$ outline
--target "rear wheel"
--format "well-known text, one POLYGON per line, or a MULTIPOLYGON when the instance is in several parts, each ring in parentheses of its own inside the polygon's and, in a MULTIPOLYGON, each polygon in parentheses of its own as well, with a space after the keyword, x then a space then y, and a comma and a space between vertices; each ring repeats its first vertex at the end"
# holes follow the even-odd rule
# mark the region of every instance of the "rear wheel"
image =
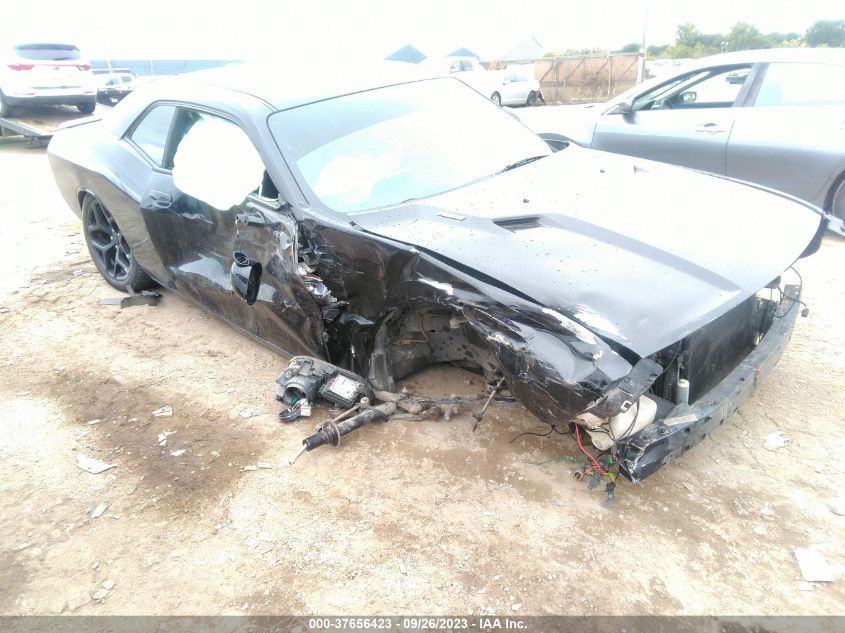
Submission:
POLYGON ((493 103, 499 106, 501 106, 502 100, 501 101, 501 96, 498 92, 494 92, 491 96, 490 98, 493 103))
POLYGON ((139 266, 133 257, 129 246, 108 209, 94 195, 88 195, 83 202, 83 229, 89 252, 98 271, 110 285, 122 291, 139 291, 153 286, 154 282, 139 266))
POLYGON ((526 103, 527 106, 532 106, 536 105, 537 101, 537 94, 535 91, 531 91, 528 95, 528 97, 526 103))
POLYGON ((93 113, 96 107, 96 99, 89 102, 81 103, 76 106, 79 111, 84 114, 89 114, 93 113))

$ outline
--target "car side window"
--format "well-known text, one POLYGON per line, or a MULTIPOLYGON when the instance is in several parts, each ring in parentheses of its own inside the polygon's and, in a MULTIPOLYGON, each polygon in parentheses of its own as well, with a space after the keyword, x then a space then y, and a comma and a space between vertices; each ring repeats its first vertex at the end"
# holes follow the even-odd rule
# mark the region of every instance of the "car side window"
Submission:
POLYGON ((169 105, 160 105, 151 109, 135 127, 129 135, 130 140, 146 155, 159 166, 164 166, 164 158, 165 148, 171 124, 176 108, 169 105))
POLYGON ((218 209, 226 209, 239 204, 250 194, 258 195, 267 190, 264 181, 266 171, 261 157, 247 134, 236 124, 224 118, 207 113, 181 108, 167 155, 172 168, 173 182, 181 191, 218 209))
POLYGON ((706 69, 680 76, 658 86, 636 98, 632 106, 632 111, 673 109, 720 108, 732 107, 737 99, 750 72, 750 65, 735 67, 706 69))
POLYGON ((845 66, 813 63, 770 63, 767 69, 755 101, 756 106, 845 105, 845 66))

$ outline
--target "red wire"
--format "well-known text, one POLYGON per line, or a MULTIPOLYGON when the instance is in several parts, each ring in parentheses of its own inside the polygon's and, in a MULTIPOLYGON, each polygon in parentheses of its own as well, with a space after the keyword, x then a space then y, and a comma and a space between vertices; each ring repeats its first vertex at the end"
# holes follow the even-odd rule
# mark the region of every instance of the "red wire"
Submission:
POLYGON ((575 433, 578 445, 582 453, 583 453, 592 461, 595 466, 604 476, 607 472, 599 463, 582 445, 580 433, 578 424, 575 424, 575 433))

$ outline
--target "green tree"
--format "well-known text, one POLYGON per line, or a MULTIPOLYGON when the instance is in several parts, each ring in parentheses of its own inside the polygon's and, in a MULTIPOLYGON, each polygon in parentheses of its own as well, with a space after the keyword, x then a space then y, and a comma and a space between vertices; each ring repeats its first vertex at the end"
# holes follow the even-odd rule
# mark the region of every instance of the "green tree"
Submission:
POLYGON ((613 52, 628 53, 638 53, 642 44, 636 42, 632 42, 625 45, 616 51, 613 52))
POLYGON ((678 26, 676 33, 676 44, 682 46, 693 48, 700 40, 701 35, 697 28, 691 23, 683 23, 678 26))
POLYGON ((770 48, 770 41, 757 28, 752 25, 742 22, 738 22, 732 28, 726 37, 728 51, 732 51, 747 50, 765 48, 770 48))
POLYGON ((820 20, 814 23, 807 31, 805 35, 805 39, 808 45, 812 47, 824 46, 831 47, 845 47, 845 18, 838 20, 820 20))

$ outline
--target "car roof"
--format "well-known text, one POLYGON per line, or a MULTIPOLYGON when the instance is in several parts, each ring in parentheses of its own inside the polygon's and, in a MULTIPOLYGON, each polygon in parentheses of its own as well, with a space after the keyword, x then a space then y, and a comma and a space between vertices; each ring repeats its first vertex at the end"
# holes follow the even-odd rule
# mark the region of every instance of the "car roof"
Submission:
POLYGON ((174 83, 185 84, 195 83, 238 91, 258 98, 280 110, 320 100, 381 87, 436 77, 436 73, 426 72, 415 65, 402 62, 385 61, 374 63, 339 63, 335 61, 324 72, 317 63, 282 65, 275 65, 246 62, 180 75, 157 84, 161 90, 165 90, 174 83))

